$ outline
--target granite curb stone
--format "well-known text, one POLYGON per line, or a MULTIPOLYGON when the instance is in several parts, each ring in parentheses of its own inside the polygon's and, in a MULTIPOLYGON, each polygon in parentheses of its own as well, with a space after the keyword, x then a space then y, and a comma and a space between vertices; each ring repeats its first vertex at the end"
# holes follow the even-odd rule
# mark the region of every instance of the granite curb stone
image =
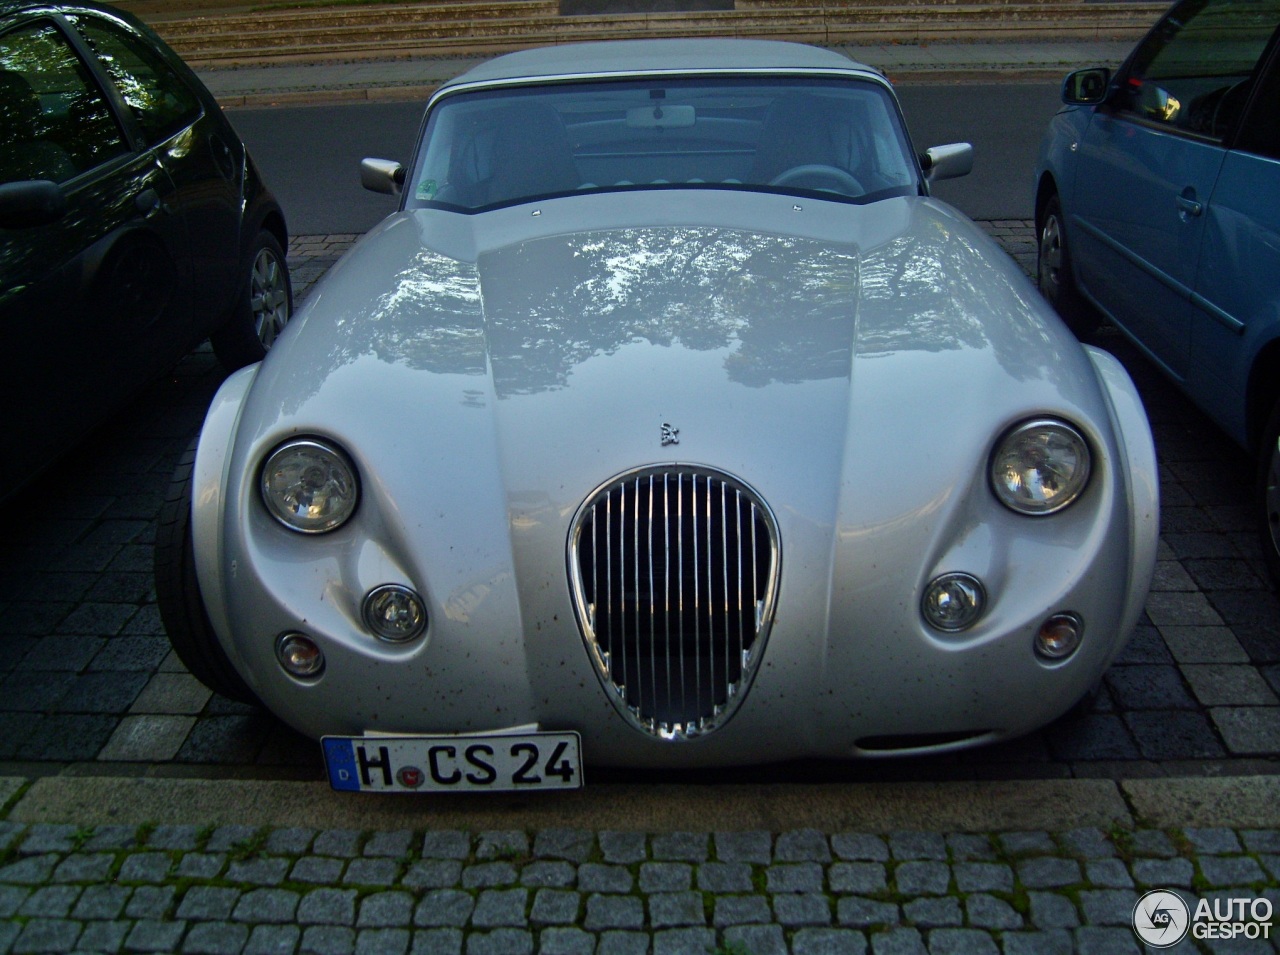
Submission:
MULTIPOLYGON (((245 867, 207 878, 177 878, 180 860, 240 834, 205 830, 183 849, 158 849, 172 838, 150 826, 77 828, 73 840, 64 826, 8 823, 0 874, 0 954, 81 950, 182 952, 197 955, 248 955, 261 952, 404 952, 691 953, 724 952, 817 955, 821 953, 1138 952, 1129 920, 1154 866, 1160 875, 1196 873, 1182 892, 1187 902, 1261 893, 1280 904, 1280 890, 1258 861, 1280 846, 1280 829, 1204 828, 919 834, 929 859, 921 859, 915 835, 800 830, 752 834, 755 861, 727 863, 693 845, 722 845, 734 856, 733 839, 700 840, 687 833, 632 833, 633 853, 699 855, 706 857, 689 863, 631 863, 651 873, 631 879, 623 892, 585 895, 576 889, 464 888, 462 868, 454 868, 452 885, 427 889, 397 881, 389 888, 353 889, 288 881, 281 888, 262 888, 245 867), (864 897, 843 891, 831 872, 842 865, 837 847, 874 846, 879 838, 900 852, 884 861, 889 883, 864 897), (747 865, 753 890, 669 889, 672 884, 702 884, 701 868, 747 865), (25 866, 34 860, 79 878, 55 884, 32 884, 25 866), (769 887, 768 872, 798 864, 806 886, 819 879, 820 891, 796 891, 790 878, 769 887), (933 876, 906 892, 899 873, 925 865, 933 876), (779 864, 800 843, 813 862, 779 864), (110 858, 106 872, 81 860, 110 858), (946 895, 932 894, 944 872, 947 876, 946 895), (175 863, 158 876, 157 856, 175 863), (975 871, 974 854, 991 860, 975 871)), ((414 845, 415 862, 475 862, 491 855, 493 834, 460 830, 419 833, 366 833, 363 845, 414 845)), ((292 871, 327 847, 351 843, 349 830, 320 831, 310 840, 259 828, 247 842, 255 862, 292 871)), ((528 832, 529 853, 511 864, 517 873, 550 864, 570 866, 577 883, 604 853, 601 837, 585 831, 574 837, 576 863, 565 860, 555 838, 528 832)))

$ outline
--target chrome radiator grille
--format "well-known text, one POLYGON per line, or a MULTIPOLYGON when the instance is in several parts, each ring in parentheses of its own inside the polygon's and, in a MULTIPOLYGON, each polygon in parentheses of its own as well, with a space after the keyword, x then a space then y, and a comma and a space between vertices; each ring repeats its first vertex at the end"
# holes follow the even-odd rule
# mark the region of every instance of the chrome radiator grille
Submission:
POLYGON ((569 562, 579 623, 599 674, 616 707, 636 727, 665 740, 689 739, 713 731, 732 715, 755 674, 772 618, 779 563, 776 523, 756 494, 725 474, 673 466, 628 473, 603 486, 580 508, 571 534, 569 562))

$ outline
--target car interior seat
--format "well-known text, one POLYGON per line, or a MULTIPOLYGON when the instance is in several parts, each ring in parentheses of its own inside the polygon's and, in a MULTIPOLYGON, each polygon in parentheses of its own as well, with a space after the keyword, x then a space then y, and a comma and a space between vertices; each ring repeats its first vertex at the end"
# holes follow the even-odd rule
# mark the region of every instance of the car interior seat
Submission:
POLYGON ((762 124, 751 172, 751 182, 767 185, 784 172, 798 166, 815 164, 832 166, 849 171, 848 144, 842 150, 832 123, 830 103, 810 94, 792 94, 781 96, 769 106, 762 124))
POLYGON ((491 176, 489 182, 488 203, 496 203, 534 196, 574 191, 582 182, 574 160, 572 146, 563 122, 555 109, 545 104, 525 103, 507 110, 498 123, 491 160, 491 176))

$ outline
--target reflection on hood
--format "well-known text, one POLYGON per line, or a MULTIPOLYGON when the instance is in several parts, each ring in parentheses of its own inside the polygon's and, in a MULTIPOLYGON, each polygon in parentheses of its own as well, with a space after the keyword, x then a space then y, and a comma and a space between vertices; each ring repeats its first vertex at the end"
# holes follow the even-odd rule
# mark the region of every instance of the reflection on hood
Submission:
POLYGON ((573 366, 593 356, 611 354, 632 341, 699 351, 728 350, 724 365, 731 380, 750 385, 848 375, 857 304, 858 262, 855 254, 808 240, 755 235, 722 230, 677 228, 613 231, 534 240, 481 256, 480 273, 497 394, 529 393, 563 385, 573 366))
MULTIPOLYGON (((1043 322, 1044 309, 1014 268, 992 267, 996 249, 973 225, 925 199, 880 202, 872 227, 850 228, 851 242, 695 226, 653 226, 539 235, 476 251, 449 255, 425 246, 441 213, 406 213, 334 270, 348 273, 346 283, 327 284, 318 304, 334 324, 328 364, 333 368, 362 355, 439 374, 490 375, 498 398, 563 388, 577 365, 635 343, 701 352, 721 351, 727 380, 748 387, 850 376, 853 358, 875 358, 906 351, 986 350, 1017 379, 1041 376, 1060 343, 1043 322), (384 289, 370 301, 366 289, 384 289)), ((448 224, 456 235, 471 236, 471 217, 454 217, 448 224)))

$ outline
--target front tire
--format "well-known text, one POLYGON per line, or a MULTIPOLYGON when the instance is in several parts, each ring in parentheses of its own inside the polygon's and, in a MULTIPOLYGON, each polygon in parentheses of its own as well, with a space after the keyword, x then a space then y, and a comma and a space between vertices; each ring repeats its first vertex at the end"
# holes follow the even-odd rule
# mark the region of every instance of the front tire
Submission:
POLYGON ((243 284, 228 322, 209 336, 216 355, 229 372, 263 359, 292 316, 292 292, 286 256, 275 236, 263 229, 256 238, 242 266, 243 284))
POLYGON ((1280 401, 1278 401, 1271 414, 1264 430, 1259 448, 1258 474, 1255 495, 1264 559, 1273 582, 1280 586, 1280 401))
POLYGON ((159 516, 154 553, 154 574, 159 612, 173 649, 192 674, 206 686, 223 696, 257 705, 256 696, 236 671, 221 646, 206 613, 197 578, 191 532, 192 486, 197 441, 193 441, 180 459, 159 516))
POLYGON ((1074 334, 1080 339, 1096 331, 1100 323, 1097 313, 1083 298, 1076 287, 1060 200, 1055 194, 1047 202, 1040 226, 1037 261, 1037 283, 1042 293, 1074 334))

